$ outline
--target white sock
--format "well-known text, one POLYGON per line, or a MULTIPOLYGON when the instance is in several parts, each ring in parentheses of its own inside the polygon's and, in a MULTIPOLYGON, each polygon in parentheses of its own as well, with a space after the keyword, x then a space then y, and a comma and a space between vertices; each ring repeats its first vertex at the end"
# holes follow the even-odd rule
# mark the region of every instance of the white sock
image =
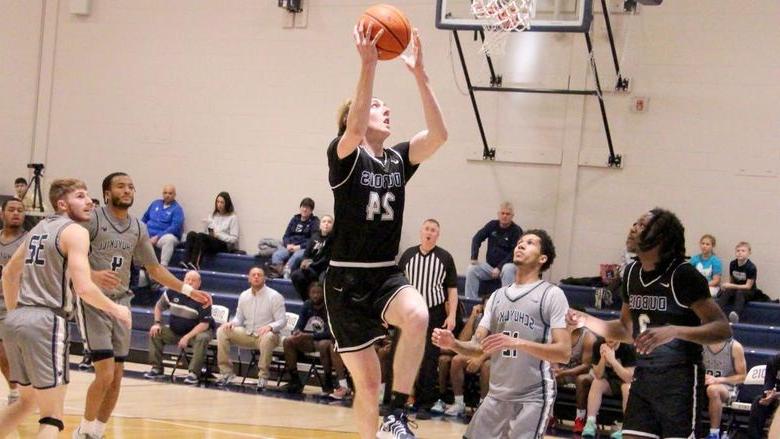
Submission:
POLYGON ((587 418, 587 422, 591 422, 595 424, 596 422, 596 416, 588 416, 587 418))
POLYGON ((454 398, 454 403, 457 405, 461 406, 465 405, 464 402, 464 396, 462 395, 455 395, 454 398))
POLYGON ((348 388, 348 383, 347 379, 340 379, 339 382, 339 386, 344 388, 348 388))
POLYGON ((93 427, 93 434, 98 437, 103 437, 105 433, 106 425, 106 423, 104 423, 96 419, 94 422, 93 427))
POLYGON ((720 435, 720 431, 719 428, 711 428, 710 430, 710 434, 714 434, 713 433, 719 436, 720 435))
POLYGON ((85 434, 92 434, 92 421, 89 421, 84 418, 80 421, 79 429, 80 433, 85 434))
POLYGON ((585 418, 586 414, 586 410, 584 409, 576 409, 576 418, 585 418))

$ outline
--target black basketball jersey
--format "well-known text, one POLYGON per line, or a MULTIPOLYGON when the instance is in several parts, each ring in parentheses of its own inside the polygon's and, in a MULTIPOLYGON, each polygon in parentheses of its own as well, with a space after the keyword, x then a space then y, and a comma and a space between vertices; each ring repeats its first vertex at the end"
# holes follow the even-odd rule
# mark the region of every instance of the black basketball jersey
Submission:
MULTIPOLYGON (((698 326, 702 323, 699 318, 689 306, 696 301, 711 297, 706 278, 687 262, 677 260, 651 271, 643 271, 641 262, 638 260, 628 265, 624 272, 624 279, 622 292, 623 300, 630 307, 633 326, 633 337, 637 338, 645 329, 667 325, 698 326)), ((637 365, 642 366, 661 366, 700 363, 702 358, 702 347, 698 344, 678 339, 674 339, 668 343, 657 348, 648 355, 637 354, 637 365)))
POLYGON ((411 165, 409 158, 409 142, 404 142, 383 150, 383 156, 377 157, 369 150, 360 145, 350 156, 338 159, 337 148, 340 137, 336 137, 328 147, 329 182, 334 194, 334 221, 331 265, 363 267, 380 266, 394 263, 400 241, 405 200, 405 185, 419 166, 411 165))

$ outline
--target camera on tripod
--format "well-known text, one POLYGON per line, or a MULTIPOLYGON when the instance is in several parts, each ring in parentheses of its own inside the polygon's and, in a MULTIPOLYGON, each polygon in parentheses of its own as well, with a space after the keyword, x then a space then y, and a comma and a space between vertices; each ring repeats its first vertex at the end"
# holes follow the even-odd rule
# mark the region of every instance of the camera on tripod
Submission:
POLYGON ((45 168, 44 164, 40 163, 29 163, 28 165, 27 163, 27 168, 32 169, 35 174, 39 174, 42 173, 43 169, 45 168))
POLYGON ((33 202, 32 206, 33 210, 37 209, 41 212, 44 212, 43 203, 43 198, 41 188, 41 179, 43 171, 45 167, 43 163, 27 163, 27 168, 33 170, 33 175, 30 186, 28 186, 27 192, 31 189, 33 190, 33 202))

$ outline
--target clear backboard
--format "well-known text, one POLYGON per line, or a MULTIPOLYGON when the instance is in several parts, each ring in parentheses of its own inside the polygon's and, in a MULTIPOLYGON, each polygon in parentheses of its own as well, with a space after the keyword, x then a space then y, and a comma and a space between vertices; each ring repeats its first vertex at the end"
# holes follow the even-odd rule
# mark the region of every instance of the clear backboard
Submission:
MULTIPOLYGON (((525 31, 532 32, 585 32, 589 30, 592 19, 592 0, 536 0, 536 14, 531 20, 531 27, 525 31)), ((437 28, 451 30, 481 30, 485 22, 475 17, 471 10, 471 0, 437 0, 436 21, 437 28)))

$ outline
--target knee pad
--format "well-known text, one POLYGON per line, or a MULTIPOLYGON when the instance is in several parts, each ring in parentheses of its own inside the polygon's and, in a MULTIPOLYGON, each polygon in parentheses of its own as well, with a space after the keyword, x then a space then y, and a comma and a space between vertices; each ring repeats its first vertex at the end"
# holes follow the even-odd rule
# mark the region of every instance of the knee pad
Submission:
POLYGON ((38 420, 39 424, 46 425, 50 425, 56 427, 60 432, 64 430, 64 424, 62 420, 56 418, 50 417, 44 417, 38 420))

